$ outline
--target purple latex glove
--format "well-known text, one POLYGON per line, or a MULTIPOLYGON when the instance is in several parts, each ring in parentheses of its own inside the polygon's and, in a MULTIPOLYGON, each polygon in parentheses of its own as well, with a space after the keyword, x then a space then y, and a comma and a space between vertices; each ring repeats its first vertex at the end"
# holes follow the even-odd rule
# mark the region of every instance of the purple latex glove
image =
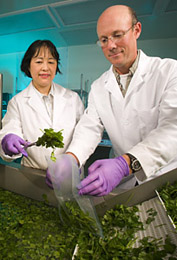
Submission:
POLYGON ((48 186, 52 189, 53 189, 52 181, 51 178, 48 168, 47 168, 46 172, 46 176, 45 181, 48 186))
POLYGON ((28 142, 24 140, 20 137, 14 134, 8 134, 4 136, 1 143, 2 147, 3 150, 5 154, 10 156, 15 155, 22 153, 25 157, 28 157, 28 155, 24 148, 24 147, 28 142))
POLYGON ((85 194, 89 195, 104 196, 111 192, 120 182, 123 178, 129 175, 129 167, 125 159, 121 156, 113 159, 109 159, 99 160, 95 161, 88 169, 88 176, 84 179, 81 182, 78 188, 79 190, 79 195, 83 195, 85 194))

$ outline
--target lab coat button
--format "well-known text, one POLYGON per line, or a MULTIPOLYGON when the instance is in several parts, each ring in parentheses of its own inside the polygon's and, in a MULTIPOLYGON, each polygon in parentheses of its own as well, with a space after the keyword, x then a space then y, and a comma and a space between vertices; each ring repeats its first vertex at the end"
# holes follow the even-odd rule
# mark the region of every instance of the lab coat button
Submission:
POLYGON ((129 121, 128 120, 124 120, 123 123, 124 125, 128 125, 129 123, 129 121))

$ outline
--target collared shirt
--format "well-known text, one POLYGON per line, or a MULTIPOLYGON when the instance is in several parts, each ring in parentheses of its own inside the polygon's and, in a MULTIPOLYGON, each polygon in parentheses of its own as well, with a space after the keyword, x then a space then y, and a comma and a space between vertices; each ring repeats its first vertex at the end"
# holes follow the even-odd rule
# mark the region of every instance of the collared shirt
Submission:
POLYGON ((52 85, 48 95, 43 94, 38 91, 34 86, 34 88, 36 92, 41 98, 45 106, 47 112, 51 119, 52 122, 53 116, 53 104, 54 90, 53 83, 52 85))
POLYGON ((122 93, 122 94, 124 98, 126 93, 131 80, 137 68, 139 60, 140 55, 140 51, 138 49, 138 53, 136 58, 134 62, 130 68, 129 71, 129 73, 120 75, 115 69, 113 66, 113 72, 116 78, 118 84, 122 93))

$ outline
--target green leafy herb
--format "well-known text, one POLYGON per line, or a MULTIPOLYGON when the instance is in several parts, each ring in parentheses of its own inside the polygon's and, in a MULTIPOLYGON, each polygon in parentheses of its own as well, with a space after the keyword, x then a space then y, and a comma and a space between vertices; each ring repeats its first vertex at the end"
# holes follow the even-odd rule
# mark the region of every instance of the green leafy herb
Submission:
POLYGON ((47 148, 49 147, 53 148, 52 152, 51 153, 51 157, 50 157, 52 161, 56 161, 55 153, 55 149, 58 148, 62 148, 64 147, 63 138, 62 132, 63 130, 56 132, 51 128, 47 129, 41 130, 43 133, 44 134, 40 137, 38 139, 36 143, 37 146, 43 146, 47 148))
POLYGON ((5 190, 0 189, 0 260, 21 260, 19 259, 28 260, 56 260, 60 259, 65 260, 71 259, 77 240, 76 234, 69 227, 62 224, 59 217, 58 209, 46 204, 47 198, 43 195, 45 202, 39 202, 5 190))
POLYGON ((17 259, 30 260, 71 260, 76 244, 78 244, 78 251, 74 260, 133 260, 161 260, 166 259, 173 260, 177 259, 174 255, 175 249, 175 245, 171 243, 170 239, 167 237, 165 241, 148 236, 141 238, 136 237, 136 232, 145 229, 155 216, 155 211, 152 209, 148 210, 148 224, 144 225, 140 220, 138 207, 127 207, 123 205, 117 205, 112 209, 106 212, 104 216, 99 218, 102 225, 104 236, 103 238, 98 236, 94 229, 93 220, 88 215, 83 213, 76 203, 68 200, 65 205, 68 213, 63 223, 59 216, 58 209, 47 204, 47 200, 46 195, 43 196, 44 202, 35 201, 2 189, 0 189, 0 259, 5 260, 13 260, 17 259), (139 241, 139 247, 134 247, 135 241, 139 241))
POLYGON ((92 233, 87 233, 81 230, 78 240, 78 251, 75 260, 88 260, 92 259, 95 260, 99 259, 104 260, 148 260, 177 259, 176 257, 170 258, 166 258, 170 253, 171 257, 174 253, 176 248, 171 242, 168 236, 164 243, 162 239, 157 239, 153 237, 147 236, 143 238, 136 237, 137 231, 141 230, 145 230, 148 226, 154 219, 156 212, 154 209, 150 209, 147 211, 148 215, 147 220, 145 225, 141 222, 138 214, 139 210, 136 206, 131 207, 127 207, 123 205, 116 205, 115 208, 108 211, 106 213, 100 220, 102 225, 104 236, 99 238, 92 233), (139 245, 140 246, 136 247, 134 245, 137 240, 139 245))
POLYGON ((162 199, 163 200, 168 213, 172 219, 177 229, 177 180, 174 184, 166 183, 160 190, 159 188, 159 193, 162 199))

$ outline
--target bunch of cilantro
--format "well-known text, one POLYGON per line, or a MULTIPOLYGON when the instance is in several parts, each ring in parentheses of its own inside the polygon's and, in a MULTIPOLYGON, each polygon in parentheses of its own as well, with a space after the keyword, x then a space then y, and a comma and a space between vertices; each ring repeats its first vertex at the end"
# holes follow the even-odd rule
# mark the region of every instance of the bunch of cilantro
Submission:
POLYGON ((62 148, 64 147, 63 138, 62 132, 63 130, 56 132, 51 128, 47 129, 41 130, 43 133, 43 135, 37 139, 36 146, 43 146, 47 148, 50 147, 53 149, 51 153, 51 160, 55 162, 56 160, 55 153, 55 149, 58 148, 62 148))

